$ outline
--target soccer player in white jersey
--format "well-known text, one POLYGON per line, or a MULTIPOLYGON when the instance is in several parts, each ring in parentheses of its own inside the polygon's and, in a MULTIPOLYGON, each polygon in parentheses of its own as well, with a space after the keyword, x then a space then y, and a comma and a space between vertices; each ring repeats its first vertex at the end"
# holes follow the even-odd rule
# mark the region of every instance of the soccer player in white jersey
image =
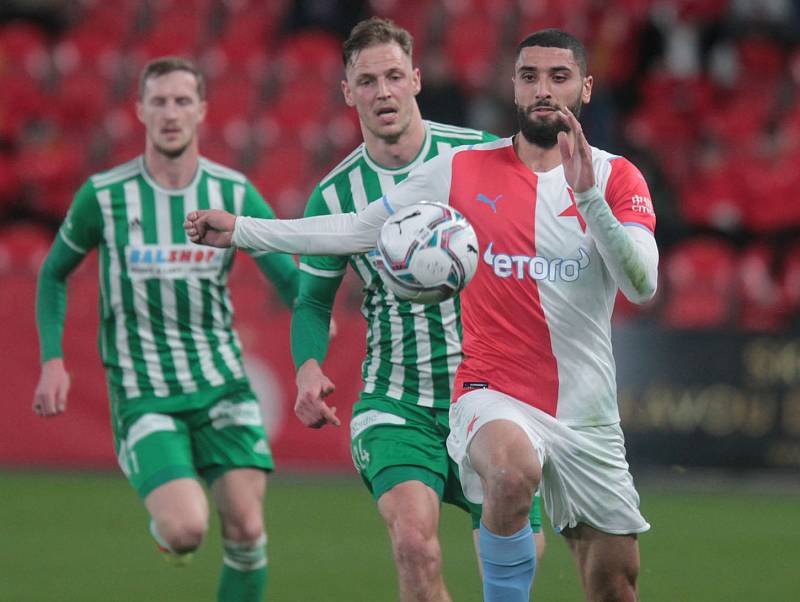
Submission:
MULTIPOLYGON (((325 399, 335 387, 320 368, 328 350, 328 326, 335 296, 349 262, 364 282, 362 312, 367 320, 367 353, 363 369, 364 388, 354 409, 350 427, 353 462, 375 501, 389 531, 403 602, 450 600, 441 572, 441 555, 437 532, 441 500, 469 511, 477 534, 480 507, 466 501, 457 477, 457 468, 447 454, 448 414, 455 370, 461 359, 460 299, 456 298, 439 305, 422 305, 399 301, 383 285, 370 256, 311 256, 301 258, 299 294, 292 321, 292 351, 297 370, 297 416, 309 427, 340 423, 325 399)), ((341 84, 347 104, 357 109, 364 141, 317 184, 307 204, 305 216, 355 212, 389 191, 415 168, 448 148, 497 139, 489 133, 422 120, 415 98, 421 87, 419 70, 413 67, 411 34, 390 21, 373 17, 357 24, 342 47, 346 79, 341 84)), ((544 545, 538 496, 530 513, 540 552, 544 545)))
MULTIPOLYGON (((267 474, 273 463, 258 404, 244 371, 239 339, 232 327, 232 308, 226 284, 234 253, 206 252, 189 243, 181 226, 187 209, 220 208, 236 214, 270 218, 275 215, 244 175, 199 156, 197 130, 206 113, 205 81, 192 62, 168 56, 148 63, 140 77, 137 113, 147 132, 144 155, 89 179, 79 191, 41 269, 37 294, 37 315, 42 367, 32 409, 42 417, 57 416, 66 410, 70 380, 64 365, 61 340, 66 304, 66 278, 92 249, 98 249, 100 288, 100 351, 108 382, 115 445, 120 466, 150 513, 150 530, 159 547, 176 563, 182 563, 201 543, 207 528, 209 508, 199 477, 208 483, 221 518, 224 558, 217 595, 218 602, 256 602, 263 599, 267 578, 266 537, 262 510, 267 474)), ((296 296, 298 270, 290 256, 252 254, 288 306, 296 296)))
POLYGON ((648 301, 656 291, 658 255, 654 237, 655 217, 647 186, 640 172, 627 160, 588 145, 576 116, 591 97, 593 79, 588 75, 585 50, 577 38, 558 30, 542 30, 527 37, 518 45, 513 82, 520 132, 512 138, 452 151, 427 162, 390 193, 355 216, 331 216, 275 223, 236 217, 220 212, 193 212, 185 224, 191 239, 222 247, 230 245, 274 251, 313 253, 352 253, 373 248, 381 225, 393 211, 421 200, 447 202, 469 218, 478 236, 481 260, 474 279, 461 295, 464 360, 457 371, 447 450, 459 466, 466 497, 484 503, 480 535, 485 601, 527 601, 536 558, 526 530, 531 491, 539 487, 554 527, 565 537, 575 558, 586 597, 590 600, 635 601, 639 568, 638 534, 650 528, 638 509, 639 499, 628 469, 617 404, 610 321, 617 289, 636 304, 648 301))

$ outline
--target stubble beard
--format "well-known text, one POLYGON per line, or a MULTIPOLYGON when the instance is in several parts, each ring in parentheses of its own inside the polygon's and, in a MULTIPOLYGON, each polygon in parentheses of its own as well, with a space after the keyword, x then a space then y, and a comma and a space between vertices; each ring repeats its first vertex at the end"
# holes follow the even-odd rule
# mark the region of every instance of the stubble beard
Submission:
MULTIPOLYGON (((552 103, 540 102, 523 107, 516 104, 516 113, 520 131, 525 139, 530 143, 545 149, 551 149, 558 143, 558 132, 569 132, 570 128, 560 119, 554 115, 547 119, 534 119, 531 115, 532 111, 540 107, 548 107, 558 110, 560 106, 552 103)), ((576 118, 579 118, 582 106, 582 101, 579 95, 575 102, 566 106, 576 118)))

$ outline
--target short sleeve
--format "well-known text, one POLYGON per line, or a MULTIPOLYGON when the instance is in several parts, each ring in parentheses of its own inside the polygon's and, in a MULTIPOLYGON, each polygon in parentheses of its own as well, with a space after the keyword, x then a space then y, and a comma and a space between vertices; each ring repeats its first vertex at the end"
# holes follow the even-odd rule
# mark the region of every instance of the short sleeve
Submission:
POLYGON ((644 227, 653 233, 655 229, 656 219, 650 194, 646 181, 640 171, 629 161, 621 157, 611 159, 611 172, 606 186, 605 197, 615 216, 623 225, 634 225, 644 227))
POLYGON ((86 181, 76 194, 65 218, 59 230, 59 235, 64 242, 75 251, 82 254, 86 254, 99 244, 102 238, 102 216, 95 189, 90 180, 86 181))

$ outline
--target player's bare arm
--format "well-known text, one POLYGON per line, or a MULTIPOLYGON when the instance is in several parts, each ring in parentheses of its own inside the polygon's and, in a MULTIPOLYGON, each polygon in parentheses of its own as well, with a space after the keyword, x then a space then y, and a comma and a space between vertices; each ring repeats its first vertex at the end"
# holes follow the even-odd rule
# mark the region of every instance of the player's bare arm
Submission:
POLYGON ((223 210, 210 209, 189 212, 183 226, 190 240, 195 243, 222 248, 232 247, 232 240, 236 216, 223 210))
POLYGON ((311 428, 321 428, 327 424, 340 426, 340 421, 336 414, 337 409, 326 404, 324 400, 327 396, 334 392, 335 386, 323 372, 317 361, 313 359, 309 359, 301 365, 297 372, 296 381, 298 391, 295 406, 295 413, 302 423, 311 428))
POLYGON ((66 410, 68 392, 70 387, 70 378, 64 366, 63 358, 54 358, 42 363, 40 378, 35 391, 32 407, 36 414, 43 417, 57 416, 66 410))

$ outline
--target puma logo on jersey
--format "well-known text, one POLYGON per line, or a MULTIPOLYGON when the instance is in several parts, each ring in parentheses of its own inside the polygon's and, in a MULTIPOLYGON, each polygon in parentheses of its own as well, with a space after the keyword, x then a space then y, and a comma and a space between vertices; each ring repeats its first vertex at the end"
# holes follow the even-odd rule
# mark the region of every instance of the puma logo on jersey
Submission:
POLYGON ((491 199, 486 195, 482 193, 478 193, 476 196, 476 200, 485 204, 489 205, 494 214, 497 211, 496 206, 497 202, 503 198, 503 194, 499 195, 493 199, 491 199))
POLYGON ((587 268, 591 260, 588 253, 584 248, 579 248, 579 255, 577 259, 565 259, 561 258, 547 259, 541 256, 511 255, 493 252, 493 242, 489 242, 483 255, 483 261, 492 267, 494 274, 502 278, 512 277, 522 281, 526 276, 538 281, 545 280, 553 281, 558 280, 569 282, 577 280, 582 269, 587 268))

